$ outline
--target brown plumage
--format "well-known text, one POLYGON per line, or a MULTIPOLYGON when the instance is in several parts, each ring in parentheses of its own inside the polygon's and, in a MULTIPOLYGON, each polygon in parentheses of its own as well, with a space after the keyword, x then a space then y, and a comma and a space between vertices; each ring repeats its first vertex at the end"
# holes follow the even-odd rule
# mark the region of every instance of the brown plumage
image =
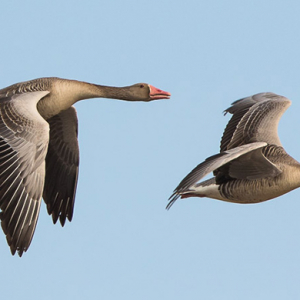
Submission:
POLYGON ((168 210, 179 197, 183 198, 194 197, 205 197, 237 203, 255 203, 275 198, 300 186, 300 164, 286 153, 281 144, 277 133, 277 129, 280 118, 291 103, 289 99, 272 93, 261 93, 234 102, 225 112, 233 114, 224 131, 221 141, 219 154, 209 157, 190 172, 179 184, 169 199, 168 210), (198 183, 202 178, 213 171, 214 178, 198 183))
POLYGON ((52 215, 54 224, 59 219, 62 227, 66 220, 72 220, 78 173, 79 159, 79 150, 77 136, 77 120, 76 109, 71 105, 80 100, 99 97, 133 101, 150 101, 158 99, 168 99, 170 94, 145 83, 124 87, 111 87, 92 84, 78 81, 55 78, 42 78, 34 80, 18 83, 0 90, 0 191, 1 225, 13 255, 17 251, 20 256, 28 249, 34 233, 39 213, 42 195, 47 205, 48 213, 52 215))

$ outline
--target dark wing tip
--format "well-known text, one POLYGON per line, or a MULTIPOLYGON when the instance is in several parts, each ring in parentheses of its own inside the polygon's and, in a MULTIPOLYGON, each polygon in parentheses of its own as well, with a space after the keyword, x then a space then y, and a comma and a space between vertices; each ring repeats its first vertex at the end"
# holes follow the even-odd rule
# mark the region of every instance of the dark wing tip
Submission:
POLYGON ((61 215, 59 219, 60 221, 61 226, 64 227, 66 219, 66 216, 65 215, 61 215))
POLYGON ((74 198, 71 204, 70 203, 69 201, 65 201, 65 199, 62 199, 61 202, 63 203, 61 204, 58 209, 56 206, 52 205, 54 203, 48 203, 47 206, 47 210, 48 214, 52 216, 53 225, 54 224, 56 224, 58 220, 63 228, 67 219, 71 222, 73 217, 73 214, 74 198), (62 205, 66 206, 63 208, 61 208, 62 205))
POLYGON ((169 202, 166 207, 166 210, 169 210, 175 202, 180 196, 180 194, 179 194, 175 191, 170 197, 168 200, 169 200, 169 202))
MULTIPOLYGON (((20 258, 21 257, 22 257, 24 251, 25 253, 27 251, 27 249, 18 249, 17 252, 20 258)), ((13 253, 13 255, 14 255, 14 254, 13 253)))
POLYGON ((68 218, 69 223, 70 222, 72 221, 73 213, 73 208, 71 205, 69 208, 69 212, 65 213, 63 213, 59 216, 59 220, 61 224, 62 227, 64 227, 66 221, 68 218))
POLYGON ((11 253, 13 256, 17 253, 19 257, 22 257, 23 253, 27 251, 28 247, 22 246, 24 245, 18 246, 16 246, 15 243, 13 243, 11 238, 9 236, 5 237, 7 238, 7 242, 10 248, 11 253))
POLYGON ((57 214, 53 211, 52 212, 52 207, 51 209, 49 208, 48 210, 48 204, 47 207, 47 211, 49 215, 52 215, 52 218, 53 224, 56 224, 58 220, 59 215, 57 214))

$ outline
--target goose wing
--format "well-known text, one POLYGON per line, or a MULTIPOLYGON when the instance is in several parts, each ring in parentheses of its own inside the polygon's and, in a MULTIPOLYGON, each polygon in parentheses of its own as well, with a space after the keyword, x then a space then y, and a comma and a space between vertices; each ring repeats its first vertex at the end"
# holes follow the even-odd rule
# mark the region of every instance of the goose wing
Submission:
POLYGON ((64 225, 66 218, 70 221, 72 220, 75 197, 78 176, 79 156, 79 149, 77 137, 78 133, 78 124, 76 111, 74 107, 71 107, 47 120, 50 125, 50 137, 48 151, 46 158, 46 175, 45 186, 43 194, 44 201, 46 201, 48 213, 52 214, 53 222, 56 223, 59 217, 61 225, 64 225))
POLYGON ((271 93, 262 93, 238 100, 232 103, 232 106, 225 110, 225 114, 229 113, 233 114, 225 129, 221 140, 220 149, 221 152, 245 144, 252 142, 265 142, 269 144, 273 144, 281 147, 281 144, 277 132, 278 123, 282 115, 291 104, 290 100, 282 96, 271 93))
MULTIPOLYGON (((264 154, 265 151, 268 151, 272 148, 277 148, 277 146, 271 145, 273 146, 268 145, 262 149, 262 148, 255 149, 239 157, 220 167, 213 172, 216 177, 216 183, 219 184, 225 181, 226 182, 229 178, 238 179, 242 179, 253 180, 263 178, 274 177, 283 172, 278 168, 276 164, 272 163, 264 154)), ((233 148, 235 149, 228 150, 225 152, 231 151, 238 148, 233 148)))
POLYGON ((0 95, 0 205, 1 211, 0 216, 2 228, 5 234, 12 253, 13 255, 17 251, 20 256, 27 250, 31 242, 35 229, 38 218, 41 200, 45 177, 45 158, 47 150, 49 135, 49 124, 41 117, 36 108, 37 102, 43 97, 49 93, 48 91, 40 91, 22 94, 17 94, 7 97, 4 95, 0 95))
POLYGON ((237 147, 212 156, 207 159, 192 170, 178 185, 169 199, 170 201, 167 206, 168 210, 180 196, 180 195, 188 190, 204 177, 208 174, 214 171, 217 180, 221 180, 221 177, 229 177, 241 179, 245 178, 249 179, 253 179, 270 176, 274 177, 281 172, 274 164, 264 157, 260 149, 268 144, 264 142, 256 142, 237 147))

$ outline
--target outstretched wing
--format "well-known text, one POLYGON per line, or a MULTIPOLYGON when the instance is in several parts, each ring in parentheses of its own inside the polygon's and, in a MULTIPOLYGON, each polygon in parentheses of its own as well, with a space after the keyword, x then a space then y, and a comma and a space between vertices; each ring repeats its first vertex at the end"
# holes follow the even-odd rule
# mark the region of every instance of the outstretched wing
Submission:
POLYGON ((46 177, 45 186, 43 194, 44 201, 46 201, 48 213, 52 215, 53 222, 56 223, 59 217, 61 225, 64 226, 66 218, 70 221, 72 220, 78 175, 79 157, 79 150, 77 137, 78 131, 78 124, 76 111, 74 107, 71 107, 47 120, 50 125, 50 137, 48 151, 46 158, 46 177))
POLYGON ((220 149, 221 152, 227 150, 252 142, 265 142, 269 144, 273 144, 281 147, 281 144, 277 132, 278 123, 282 115, 291 104, 290 100, 282 96, 277 95, 273 93, 261 93, 249 97, 238 100, 232 103, 232 106, 225 110, 225 114, 229 113, 233 114, 225 129, 221 140, 220 149))
POLYGON ((47 150, 49 135, 49 124, 41 117, 36 108, 37 102, 50 92, 47 91, 22 94, 18 94, 8 97, 0 95, 0 207, 2 211, 0 215, 2 229, 6 235, 7 241, 13 255, 17 251, 20 256, 27 250, 31 242, 35 229, 38 218, 45 176, 45 158, 47 150))
MULTIPOLYGON (((195 184, 208 174, 225 165, 237 159, 242 156, 252 152, 267 145, 265 142, 256 142, 237 147, 233 149, 227 150, 218 154, 212 156, 208 158, 203 162, 196 167, 181 181, 172 194, 169 199, 170 201, 166 208, 169 209, 173 204, 180 196, 180 195, 188 190, 195 184)), ((256 176, 261 170, 255 167, 251 168, 248 166, 248 173, 242 169, 238 163, 231 171, 230 169, 231 174, 229 175, 240 177, 238 178, 247 177, 249 173, 251 177, 256 176)), ((269 165, 269 172, 272 172, 273 169, 278 169, 272 163, 264 159, 266 165, 269 165)), ((262 161, 263 159, 262 153, 260 154, 262 161)), ((250 163, 246 165, 251 165, 250 163)))

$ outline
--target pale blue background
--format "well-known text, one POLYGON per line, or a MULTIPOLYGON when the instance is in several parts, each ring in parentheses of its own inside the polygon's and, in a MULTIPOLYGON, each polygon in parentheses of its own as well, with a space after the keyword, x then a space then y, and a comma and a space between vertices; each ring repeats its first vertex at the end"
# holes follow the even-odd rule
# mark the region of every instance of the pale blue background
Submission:
POLYGON ((172 99, 147 103, 132 103, 102 99, 95 99, 77 104, 81 161, 74 219, 63 228, 58 225, 54 226, 43 203, 36 232, 29 251, 20 258, 11 256, 4 234, 0 233, 1 275, 0 299, 144 299, 213 299, 300 299, 300 189, 274 200, 256 205, 239 205, 208 199, 193 198, 177 202, 169 212, 164 209, 168 198, 181 179, 194 167, 208 156, 218 152, 220 138, 229 117, 223 117, 222 112, 233 100, 259 92, 271 91, 289 97, 294 102, 281 120, 279 133, 286 150, 293 156, 300 159, 300 126, 300 1, 281 0, 177 1, 171 0, 133 1, 57 1, 11 1, 1 1, 0 38, 1 87, 38 77, 53 76, 110 85, 122 86, 142 81, 171 92, 172 99))

